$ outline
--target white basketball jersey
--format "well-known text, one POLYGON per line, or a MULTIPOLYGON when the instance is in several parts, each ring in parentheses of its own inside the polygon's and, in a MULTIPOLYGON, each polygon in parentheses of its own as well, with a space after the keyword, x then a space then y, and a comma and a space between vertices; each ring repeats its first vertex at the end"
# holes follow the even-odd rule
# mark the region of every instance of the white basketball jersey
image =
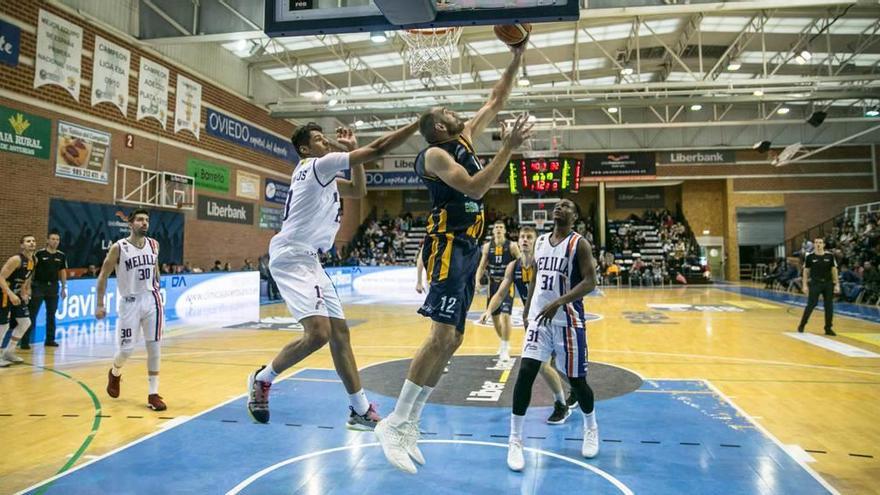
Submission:
MULTIPOLYGON (((576 254, 576 248, 581 236, 573 231, 555 247, 550 241, 552 233, 544 234, 538 237, 535 247, 535 255, 536 271, 534 280, 535 286, 531 301, 528 317, 530 321, 535 321, 544 307, 566 293, 581 280, 576 254)), ((584 327, 584 313, 582 298, 559 308, 554 317, 551 324, 561 326, 584 327)))
POLYGON ((282 230, 273 237, 270 243, 270 252, 283 246, 299 245, 315 251, 319 250, 326 251, 332 248, 341 220, 341 205, 336 180, 337 173, 349 167, 348 153, 329 153, 323 157, 302 159, 294 169, 284 212, 282 230))
POLYGON ((158 252, 158 242, 153 239, 147 237, 142 248, 139 248, 125 239, 117 241, 119 252, 118 264, 115 269, 116 274, 118 291, 121 297, 130 296, 159 289, 155 274, 158 252))

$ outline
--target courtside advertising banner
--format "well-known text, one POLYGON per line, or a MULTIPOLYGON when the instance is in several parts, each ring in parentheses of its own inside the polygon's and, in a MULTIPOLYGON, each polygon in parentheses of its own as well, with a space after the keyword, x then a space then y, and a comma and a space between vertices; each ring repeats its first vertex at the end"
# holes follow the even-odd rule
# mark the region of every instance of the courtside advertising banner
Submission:
MULTIPOLYGON (((164 304, 165 325, 183 324, 192 325, 214 325, 221 326, 259 320, 259 271, 244 272, 162 275, 160 279, 160 295, 164 304)), ((65 348, 92 346, 96 344, 114 344, 119 301, 115 276, 110 276, 104 301, 108 314, 106 319, 98 320, 94 317, 97 304, 96 279, 73 279, 68 282, 68 294, 66 298, 60 299, 56 313, 56 337, 65 348)), ((45 305, 37 316, 34 342, 45 341, 45 305)))

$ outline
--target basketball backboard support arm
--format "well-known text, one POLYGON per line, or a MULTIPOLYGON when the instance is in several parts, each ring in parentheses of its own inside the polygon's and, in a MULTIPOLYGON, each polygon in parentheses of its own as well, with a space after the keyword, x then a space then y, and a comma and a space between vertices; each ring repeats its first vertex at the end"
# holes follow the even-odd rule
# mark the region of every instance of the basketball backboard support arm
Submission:
MULTIPOLYGON (((467 8, 456 6, 455 0, 445 0, 442 4, 445 8, 438 8, 435 19, 430 22, 396 25, 389 21, 376 6, 368 2, 350 7, 316 9, 310 8, 315 2, 303 2, 304 8, 291 10, 291 0, 265 0, 265 19, 264 32, 271 37, 384 31, 459 26, 469 26, 503 24, 575 21, 579 19, 580 0, 555 0, 551 2, 534 0, 518 2, 519 7, 491 7, 498 2, 488 2, 488 7, 467 8)), ((477 5, 481 2, 468 2, 477 5)))
POLYGON ((144 206, 161 207, 161 171, 151 170, 124 164, 116 161, 114 173, 114 200, 119 203, 124 203, 144 206))

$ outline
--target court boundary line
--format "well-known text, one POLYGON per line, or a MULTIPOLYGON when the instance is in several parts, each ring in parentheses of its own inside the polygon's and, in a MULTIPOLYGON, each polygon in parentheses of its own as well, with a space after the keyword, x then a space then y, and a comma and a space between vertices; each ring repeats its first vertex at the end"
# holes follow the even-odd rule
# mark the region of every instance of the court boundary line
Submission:
MULTIPOLYGON (((719 291, 731 294, 736 294, 761 301, 768 301, 779 305, 783 308, 788 309, 796 308, 802 310, 806 307, 791 301, 773 299, 767 295, 758 294, 754 295, 745 293, 736 289, 745 288, 774 293, 779 291, 771 291, 767 289, 762 289, 740 284, 730 284, 725 286, 716 286, 711 288, 719 291)), ((855 315, 842 313, 835 309, 834 314, 835 317, 843 317, 871 324, 878 324, 878 321, 873 321, 864 316, 855 315)), ((786 292, 780 294, 787 294, 801 298, 806 299, 806 295, 795 293, 786 292)), ((824 314, 824 306, 817 305, 814 311, 819 311, 824 314)), ((862 306, 864 305, 846 302, 855 306, 862 306)))
POLYGON ((840 495, 840 492, 827 481, 816 471, 801 459, 796 458, 776 436, 774 435, 757 420, 740 407, 708 379, 702 378, 698 380, 705 383, 709 388, 738 412, 757 428, 765 437, 769 439, 775 444, 788 456, 799 465, 812 477, 833 495, 840 495))
MULTIPOLYGON (((59 473, 14 493, 14 495, 23 495, 33 490, 36 490, 57 480, 68 475, 127 449, 142 442, 178 427, 196 418, 204 415, 248 395, 249 393, 245 392, 213 406, 205 410, 191 416, 169 427, 164 428, 160 427, 158 430, 132 441, 62 473, 59 473)), ((275 383, 283 381, 294 377, 299 373, 309 369, 327 369, 325 368, 302 368, 295 371, 289 375, 275 380, 275 383)))

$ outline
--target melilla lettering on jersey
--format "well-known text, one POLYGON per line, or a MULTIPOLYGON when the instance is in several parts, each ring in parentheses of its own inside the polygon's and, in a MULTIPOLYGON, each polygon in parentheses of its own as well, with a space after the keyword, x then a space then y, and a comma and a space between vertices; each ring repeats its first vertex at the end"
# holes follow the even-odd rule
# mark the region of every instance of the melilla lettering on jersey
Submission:
POLYGON ((142 266, 152 266, 156 264, 155 256, 151 254, 143 254, 136 256, 132 257, 125 260, 125 266, 127 270, 130 270, 137 267, 142 266))
POLYGON ((543 271, 554 271, 567 274, 568 270, 568 258, 552 257, 541 257, 537 259, 537 269, 543 271))

